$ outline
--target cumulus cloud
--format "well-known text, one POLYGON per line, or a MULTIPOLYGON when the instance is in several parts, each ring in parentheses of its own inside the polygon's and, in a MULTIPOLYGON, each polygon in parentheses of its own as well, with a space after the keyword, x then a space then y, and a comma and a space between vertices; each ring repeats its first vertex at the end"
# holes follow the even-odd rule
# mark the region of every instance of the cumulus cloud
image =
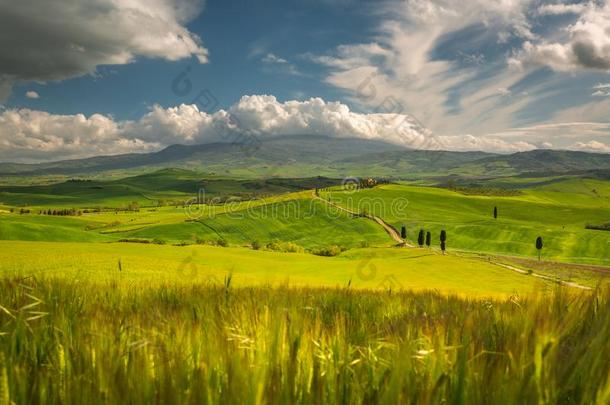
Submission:
POLYGON ((196 57, 201 63, 207 62, 208 51, 202 46, 200 38, 188 30, 185 24, 198 15, 203 6, 203 0, 130 0, 126 1, 104 0, 64 0, 59 3, 39 0, 24 0, 17 2, 0 1, 0 100, 7 97, 10 87, 18 81, 46 81, 61 80, 95 72, 97 66, 126 64, 134 61, 136 57, 160 58, 173 61, 192 56, 196 57))
POLYGON ((436 136, 410 115, 399 113, 355 113, 347 105, 337 102, 327 102, 320 98, 298 101, 281 102, 271 95, 244 96, 228 109, 210 113, 202 111, 195 105, 184 104, 167 109, 157 105, 136 121, 117 121, 109 116, 94 114, 88 117, 81 114, 71 115, 57 115, 26 109, 11 109, 0 112, 0 161, 35 161, 85 157, 95 155, 155 151, 172 144, 200 144, 214 142, 232 142, 243 139, 243 135, 253 136, 260 140, 273 136, 308 135, 324 135, 334 137, 379 140, 417 149, 448 150, 483 150, 495 152, 510 152, 530 150, 545 146, 545 134, 566 132, 577 149, 600 146, 589 142, 576 145, 573 133, 582 133, 590 139, 608 134, 610 124, 581 123, 523 128, 504 133, 481 136, 468 135, 436 136))
POLYGON ((125 139, 121 135, 120 126, 109 117, 97 113, 87 117, 81 114, 73 115, 55 115, 45 112, 26 109, 15 110, 11 109, 0 112, 0 161, 35 161, 77 157, 104 154, 114 154, 133 151, 143 151, 152 150, 160 146, 136 140, 125 139))
POLYGON ((130 122, 122 125, 123 135, 131 139, 160 142, 164 144, 179 143, 203 143, 230 139, 232 134, 249 134, 258 136, 295 135, 312 134, 348 138, 376 139, 408 146, 432 144, 431 134, 408 115, 398 114, 363 114, 352 112, 347 105, 337 102, 327 102, 318 97, 303 101, 293 101, 280 102, 274 96, 266 95, 243 96, 236 104, 225 110, 220 110, 212 114, 200 111, 196 105, 184 105, 165 109, 157 105, 137 122, 130 122))
POLYGON ((588 142, 576 142, 567 149, 575 150, 591 152, 604 153, 610 153, 610 146, 598 141, 593 140, 588 142))
POLYGON ((32 99, 38 99, 40 98, 39 94, 35 91, 27 91, 25 94, 26 97, 32 99))
POLYGON ((548 66, 557 71, 571 71, 582 68, 606 71, 610 71, 610 1, 600 5, 592 2, 583 5, 578 20, 566 28, 567 38, 563 41, 551 42, 553 41, 525 42, 521 51, 509 60, 510 65, 521 67, 526 66, 548 66))

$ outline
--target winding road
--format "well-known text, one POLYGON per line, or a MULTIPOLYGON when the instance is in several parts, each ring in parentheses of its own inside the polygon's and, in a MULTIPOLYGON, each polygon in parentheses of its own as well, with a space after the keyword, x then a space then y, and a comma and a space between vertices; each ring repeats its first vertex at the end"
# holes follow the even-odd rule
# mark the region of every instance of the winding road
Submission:
POLYGON ((326 204, 334 207, 351 215, 358 217, 364 217, 376 222, 378 224, 383 227, 386 232, 397 244, 409 247, 414 247, 401 237, 397 230, 391 225, 385 221, 381 218, 373 215, 363 214, 360 213, 341 206, 332 202, 325 200, 314 193, 313 194, 314 199, 318 199, 326 204))
MULTIPOLYGON (((378 224, 383 227, 387 234, 399 245, 414 248, 415 246, 402 239, 400 235, 396 229, 381 218, 373 215, 364 214, 354 211, 322 198, 317 195, 313 192, 313 198, 321 201, 328 205, 336 208, 351 215, 358 217, 364 217, 376 222, 378 224)), ((577 283, 560 280, 547 276, 535 273, 531 273, 525 270, 509 265, 495 261, 490 263, 517 272, 521 274, 530 275, 549 281, 558 283, 567 286, 584 290, 591 290, 592 288, 577 283)))

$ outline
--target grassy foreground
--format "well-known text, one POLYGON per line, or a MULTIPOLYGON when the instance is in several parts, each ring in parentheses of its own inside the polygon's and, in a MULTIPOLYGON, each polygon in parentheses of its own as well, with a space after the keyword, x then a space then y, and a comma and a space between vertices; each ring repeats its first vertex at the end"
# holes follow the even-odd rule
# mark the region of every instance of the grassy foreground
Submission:
POLYGON ((228 279, 223 286, 187 286, 108 283, 105 287, 66 279, 5 278, 0 281, 0 404, 52 403, 240 403, 366 403, 539 404, 543 403, 606 404, 610 399, 610 291, 574 295, 564 290, 531 298, 493 301, 470 300, 428 292, 398 293, 328 289, 246 287, 234 289, 228 279))
POLYGON ((227 248, 208 246, 161 246, 130 243, 87 243, 0 241, 0 277, 55 277, 99 283, 116 281, 127 284, 142 283, 148 286, 157 286, 161 284, 208 284, 221 285, 226 275, 233 274, 233 284, 241 287, 286 285, 304 287, 343 287, 350 284, 352 288, 390 290, 435 290, 442 293, 484 298, 490 297, 505 298, 518 294, 528 294, 534 291, 548 289, 550 284, 531 276, 521 274, 478 259, 445 255, 425 249, 368 248, 349 250, 336 257, 323 257, 310 254, 273 252, 239 248, 227 248))

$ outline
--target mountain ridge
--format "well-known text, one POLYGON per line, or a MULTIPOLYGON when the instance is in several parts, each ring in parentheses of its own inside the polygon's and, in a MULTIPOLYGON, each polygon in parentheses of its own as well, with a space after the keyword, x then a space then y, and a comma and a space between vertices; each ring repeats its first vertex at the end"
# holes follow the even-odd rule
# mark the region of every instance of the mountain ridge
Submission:
POLYGON ((575 171, 610 170, 610 154, 544 149, 508 154, 497 154, 479 151, 466 151, 420 150, 392 144, 382 141, 357 138, 339 138, 320 135, 291 135, 271 137, 257 142, 218 142, 194 145, 173 144, 157 152, 98 156, 33 164, 13 163, 0 163, 0 175, 8 176, 65 175, 85 174, 121 170, 176 168, 217 172, 229 175, 267 170, 274 167, 279 169, 272 174, 292 176, 339 175, 353 173, 367 173, 378 176, 402 176, 408 174, 441 172, 446 175, 482 176, 489 175, 521 175, 525 173, 567 173, 575 171))

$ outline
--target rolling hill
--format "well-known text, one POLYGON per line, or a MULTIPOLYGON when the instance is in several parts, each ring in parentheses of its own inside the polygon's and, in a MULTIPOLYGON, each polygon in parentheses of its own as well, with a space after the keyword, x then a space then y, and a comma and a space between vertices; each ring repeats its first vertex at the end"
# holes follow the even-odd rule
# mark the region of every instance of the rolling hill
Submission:
POLYGON ((610 154, 599 154, 571 151, 549 150, 537 150, 504 155, 481 152, 462 152, 435 150, 415 150, 379 141, 351 138, 334 138, 316 135, 270 137, 260 142, 232 143, 214 143, 199 145, 173 145, 154 153, 130 154, 111 156, 101 156, 84 159, 34 164, 0 163, 0 176, 39 176, 62 175, 66 176, 85 175, 114 172, 123 177, 166 168, 181 168, 201 172, 208 176, 239 178, 304 177, 323 176, 341 178, 351 176, 380 176, 396 178, 451 178, 480 179, 497 177, 527 175, 536 176, 560 175, 571 173, 607 177, 610 170, 610 154))

